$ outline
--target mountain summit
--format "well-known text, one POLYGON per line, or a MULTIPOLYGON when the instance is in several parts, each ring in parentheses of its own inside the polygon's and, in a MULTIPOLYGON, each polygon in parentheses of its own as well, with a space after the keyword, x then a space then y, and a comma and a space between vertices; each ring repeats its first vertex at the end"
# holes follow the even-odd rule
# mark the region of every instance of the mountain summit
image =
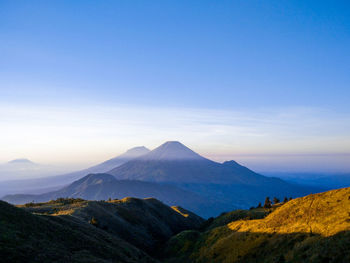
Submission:
POLYGON ((114 175, 118 179, 164 182, 189 183, 249 183, 254 183, 265 178, 248 169, 234 162, 225 165, 212 161, 201 156, 179 142, 175 141, 170 141, 161 145, 143 156, 134 159, 120 166, 113 169, 107 173, 114 175))
POLYGON ((21 159, 15 159, 8 162, 8 164, 36 164, 28 159, 24 158, 19 158, 21 159))
POLYGON ((205 159, 181 143, 177 141, 168 141, 158 147, 147 154, 141 157, 140 158, 140 159, 147 160, 196 160, 205 159))

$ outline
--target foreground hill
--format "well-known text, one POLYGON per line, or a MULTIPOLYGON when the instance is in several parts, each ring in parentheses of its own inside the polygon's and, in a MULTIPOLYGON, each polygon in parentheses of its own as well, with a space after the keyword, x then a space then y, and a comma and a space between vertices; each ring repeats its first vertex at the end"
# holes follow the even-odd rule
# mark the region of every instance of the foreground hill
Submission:
POLYGON ((152 262, 156 262, 145 253, 125 241, 73 216, 54 216, 34 215, 24 210, 0 201, 0 254, 1 262, 121 262, 125 263, 152 262))
MULTIPOLYGON (((263 219, 249 220, 257 215, 227 223, 225 215, 219 220, 213 220, 214 226, 208 226, 204 232, 192 231, 186 231, 179 234, 170 240, 165 251, 169 262, 350 262, 350 187, 295 199, 283 204, 263 219)), ((258 211, 261 215, 261 207, 258 211)))
POLYGON ((118 180, 110 174, 90 174, 59 190, 38 195, 29 195, 25 194, 9 195, 3 197, 2 200, 6 201, 13 204, 23 204, 31 202, 45 202, 63 197, 74 198, 81 198, 89 200, 106 200, 110 198, 114 199, 118 199, 130 196, 141 198, 153 197, 160 200, 168 205, 178 205, 204 216, 208 216, 214 211, 217 213, 221 212, 226 206, 219 201, 209 201, 205 198, 193 192, 187 191, 173 185, 167 185, 149 182, 130 180, 118 180))
MULTIPOLYGON (((142 146, 140 147, 135 147, 116 157, 94 166, 78 171, 65 174, 50 176, 39 178, 35 178, 35 176, 31 176, 29 168, 22 169, 21 173, 26 173, 25 176, 21 176, 22 178, 26 178, 30 177, 35 179, 16 180, 12 180, 1 182, 0 187, 0 196, 3 196, 7 194, 24 193, 29 193, 36 194, 43 193, 59 189, 79 179, 88 174, 93 173, 103 173, 119 166, 133 159, 143 155, 150 151, 146 148, 142 146)), ((1 172, 1 166, 0 168, 0 174, 1 172)), ((15 173, 19 174, 18 171, 15 173)))
POLYGON ((155 199, 151 198, 144 199, 130 198, 125 198, 121 200, 112 200, 108 202, 102 201, 88 201, 77 199, 60 199, 46 203, 32 204, 28 204, 22 207, 29 212, 37 214, 58 216, 65 215, 80 219, 83 222, 87 222, 92 221, 96 227, 124 240, 150 254, 154 254, 156 249, 172 236, 186 229, 196 229, 202 224, 204 220, 198 216, 180 207, 170 207, 155 199))

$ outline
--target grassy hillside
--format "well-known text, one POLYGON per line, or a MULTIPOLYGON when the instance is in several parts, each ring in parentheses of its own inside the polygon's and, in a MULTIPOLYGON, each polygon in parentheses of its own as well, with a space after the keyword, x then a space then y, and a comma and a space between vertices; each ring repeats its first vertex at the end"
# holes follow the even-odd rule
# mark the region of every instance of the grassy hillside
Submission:
POLYGON ((24 210, 0 201, 0 261, 3 262, 136 262, 156 262, 138 249, 123 240, 112 235, 74 217, 70 216, 54 216, 34 215, 24 210))
POLYGON ((153 255, 159 246, 165 242, 172 236, 186 229, 195 229, 203 223, 203 219, 188 211, 180 207, 176 207, 172 208, 153 198, 140 199, 134 198, 125 198, 120 200, 102 201, 88 201, 80 199, 60 199, 46 203, 32 204, 21 206, 29 212, 37 214, 59 216, 64 215, 76 218, 84 222, 93 222, 94 226, 124 240, 145 251, 153 255))
MULTIPOLYGON (((237 214, 224 215, 213 221, 211 225, 207 226, 206 231, 200 232, 191 230, 180 233, 169 241, 165 252, 168 258, 168 262, 350 262, 350 187, 295 199, 274 209, 272 213, 261 219, 251 219, 252 217, 234 218, 237 214), (231 217, 234 221, 227 223, 227 219, 231 217)), ((252 210, 253 218, 260 210, 252 210)))

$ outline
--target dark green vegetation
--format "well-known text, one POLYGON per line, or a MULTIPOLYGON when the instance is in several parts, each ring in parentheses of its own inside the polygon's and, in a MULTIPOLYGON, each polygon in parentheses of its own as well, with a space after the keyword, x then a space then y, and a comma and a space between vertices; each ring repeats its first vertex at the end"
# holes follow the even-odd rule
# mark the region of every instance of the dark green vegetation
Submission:
POLYGON ((198 228, 204 220, 190 212, 179 207, 169 207, 157 200, 152 198, 146 199, 126 198, 122 200, 100 201, 88 201, 80 199, 67 199, 61 198, 47 203, 29 203, 18 208, 4 202, 0 201, 0 254, 1 262, 157 262, 150 255, 154 256, 158 253, 157 249, 162 245, 172 236, 186 229, 198 228))
POLYGON ((56 215, 54 216, 68 215, 79 219, 84 222, 89 222, 96 227, 122 239, 135 246, 151 254, 155 252, 158 247, 175 234, 187 229, 197 228, 202 224, 204 220, 196 215, 188 211, 178 207, 170 207, 153 198, 142 199, 132 198, 125 198, 121 200, 101 201, 87 201, 79 199, 60 199, 46 203, 23 205, 24 209, 32 213, 44 215, 56 215))
POLYGON ((69 216, 56 216, 34 215, 24 210, 0 201, 0 261, 3 262, 136 262, 156 262, 140 250, 123 240, 89 224, 75 217, 69 216))

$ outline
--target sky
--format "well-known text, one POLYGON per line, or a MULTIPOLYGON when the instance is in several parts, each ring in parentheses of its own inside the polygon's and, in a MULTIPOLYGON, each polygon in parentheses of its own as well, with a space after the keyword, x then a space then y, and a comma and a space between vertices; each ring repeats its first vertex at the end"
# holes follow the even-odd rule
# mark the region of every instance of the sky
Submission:
POLYGON ((0 163, 17 158, 27 158, 40 163, 85 167, 115 156, 134 146, 144 145, 152 149, 168 140, 179 140, 200 154, 218 161, 234 159, 258 171, 350 172, 350 3, 345 1, 99 1, 12 1, 0 0, 0 163))

